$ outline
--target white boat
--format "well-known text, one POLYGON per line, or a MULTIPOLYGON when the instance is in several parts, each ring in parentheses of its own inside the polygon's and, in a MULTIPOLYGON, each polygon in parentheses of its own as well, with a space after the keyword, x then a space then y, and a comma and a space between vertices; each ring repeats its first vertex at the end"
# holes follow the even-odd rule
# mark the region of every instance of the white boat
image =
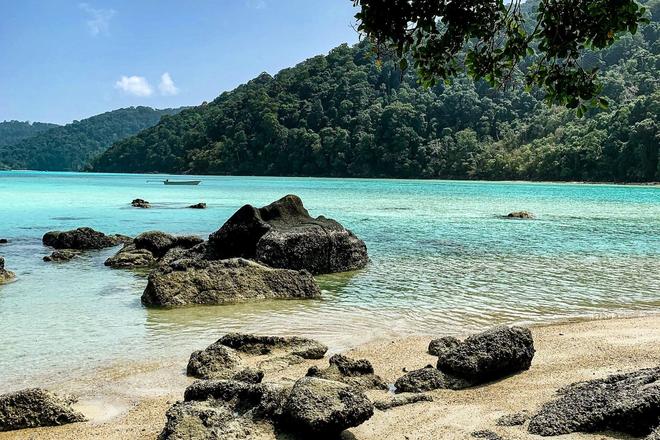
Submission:
POLYGON ((173 180, 167 179, 162 182, 166 185, 197 185, 202 182, 200 181, 202 180, 173 180))

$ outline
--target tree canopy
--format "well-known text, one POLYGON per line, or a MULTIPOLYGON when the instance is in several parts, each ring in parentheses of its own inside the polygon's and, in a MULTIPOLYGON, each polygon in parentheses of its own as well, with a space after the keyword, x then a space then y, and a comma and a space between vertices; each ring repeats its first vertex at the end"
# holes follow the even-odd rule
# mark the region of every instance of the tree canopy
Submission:
POLYGON ((530 6, 519 0, 377 0, 352 0, 361 10, 355 15, 359 22, 358 30, 370 37, 378 51, 393 49, 399 55, 402 69, 408 65, 408 57, 412 59, 422 83, 428 85, 454 77, 463 69, 474 79, 486 81, 489 85, 498 87, 523 77, 528 86, 541 88, 549 104, 559 104, 578 109, 580 115, 586 110, 585 104, 607 106, 607 100, 597 98, 603 88, 597 77, 598 69, 584 64, 582 57, 588 49, 603 49, 610 46, 622 35, 635 34, 640 24, 648 22, 647 10, 633 0, 542 0, 535 2, 533 14, 525 13, 530 6))
POLYGON ((26 122, 13 120, 9 121, 0 122, 0 147, 15 144, 22 140, 36 135, 52 128, 58 127, 57 124, 34 122, 26 122))

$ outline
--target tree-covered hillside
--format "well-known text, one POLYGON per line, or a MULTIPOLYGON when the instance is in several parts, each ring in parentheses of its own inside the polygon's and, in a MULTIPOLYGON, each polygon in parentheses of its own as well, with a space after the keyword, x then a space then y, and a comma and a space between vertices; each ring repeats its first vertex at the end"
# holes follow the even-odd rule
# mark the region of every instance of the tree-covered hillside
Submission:
POLYGON ((83 169, 92 158, 105 151, 112 143, 133 135, 146 128, 151 127, 158 123, 162 115, 175 115, 180 109, 157 110, 147 107, 131 107, 108 112, 79 121, 75 121, 64 126, 58 126, 34 136, 10 145, 0 146, 0 161, 5 167, 17 169, 53 170, 66 171, 83 169))
POLYGON ((15 144, 22 140, 36 135, 52 128, 58 127, 57 124, 34 122, 26 122, 11 120, 13 121, 8 121, 0 122, 0 147, 15 144))
POLYGON ((572 110, 544 105, 541 94, 517 88, 495 91, 482 82, 475 83, 463 77, 449 85, 440 84, 428 89, 419 86, 414 71, 401 72, 393 61, 375 62, 370 45, 364 42, 353 47, 342 45, 325 56, 314 57, 271 78, 267 73, 208 103, 162 119, 158 125, 117 143, 93 163, 97 171, 196 173, 205 174, 286 175, 373 177, 630 181, 660 181, 659 151, 660 137, 660 47, 659 0, 645 3, 655 17, 635 35, 623 37, 607 50, 587 53, 580 62, 603 71, 604 95, 610 102, 609 109, 591 110, 581 119, 572 110))

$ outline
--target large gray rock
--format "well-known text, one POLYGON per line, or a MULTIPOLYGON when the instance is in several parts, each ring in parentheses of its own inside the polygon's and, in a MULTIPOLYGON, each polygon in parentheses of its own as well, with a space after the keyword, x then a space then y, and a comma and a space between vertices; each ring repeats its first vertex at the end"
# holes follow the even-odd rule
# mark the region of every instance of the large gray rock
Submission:
POLYGON ((231 377, 240 369, 241 363, 241 358, 234 350, 216 342, 205 349, 193 352, 190 357, 187 367, 187 375, 204 379, 220 378, 227 379, 231 377))
POLYGON ((272 267, 300 270, 304 269, 316 274, 340 272, 363 268, 368 262, 366 245, 350 231, 334 220, 321 216, 313 219, 304 207, 300 198, 294 195, 289 195, 260 209, 247 204, 241 208, 217 231, 209 236, 209 258, 221 259, 239 257, 258 260, 272 267))
POLYGON ((165 255, 167 251, 173 248, 181 248, 186 249, 191 248, 203 242, 202 238, 195 236, 176 236, 160 231, 149 231, 139 235, 134 239, 133 243, 137 249, 145 249, 151 252, 155 258, 159 258, 165 255))
POLYGON ((116 268, 146 268, 154 266, 157 261, 149 250, 145 249, 139 249, 132 243, 124 245, 115 255, 108 258, 104 263, 105 266, 116 268))
POLYGON ((82 250, 101 249, 114 246, 126 242, 131 238, 119 235, 106 235, 91 228, 87 227, 83 227, 74 230, 66 231, 52 231, 48 232, 43 236, 42 241, 44 245, 53 247, 57 249, 71 249, 82 250))
POLYGON ((355 360, 339 354, 335 354, 329 360, 329 367, 324 369, 314 366, 309 368, 306 376, 319 378, 341 382, 362 390, 375 389, 388 390, 388 385, 379 376, 375 375, 373 367, 369 361, 365 359, 355 360))
POLYGON ((12 280, 16 277, 14 273, 10 271, 5 269, 5 261, 4 257, 0 257, 0 284, 2 284, 12 280))
POLYGON ((260 264, 243 259, 237 259, 210 261, 198 259, 178 259, 167 265, 162 265, 150 273, 147 286, 142 296, 142 303, 149 306, 173 307, 194 304, 226 304, 268 299, 307 299, 320 297, 320 291, 310 272, 268 268, 260 264))
POLYGON ((512 327, 500 326, 469 337, 459 344, 443 352, 439 358, 437 368, 446 374, 465 379, 475 384, 479 384, 494 380, 525 370, 529 369, 535 352, 532 335, 528 329, 520 327, 512 327))
POLYGON ((635 371, 630 373, 613 375, 606 378, 573 384, 558 391, 559 397, 554 401, 547 403, 531 418, 528 428, 530 433, 545 436, 550 436, 581 432, 617 431, 636 436, 650 435, 653 430, 660 425, 660 367, 635 371))
POLYGON ((332 435, 349 428, 358 426, 373 416, 374 408, 370 400, 360 391, 343 383, 310 377, 304 377, 295 383, 287 399, 284 409, 283 420, 290 429, 312 434, 332 435))
POLYGON ((408 372, 404 375, 396 380, 395 384, 395 393, 420 393, 437 389, 462 389, 471 386, 471 383, 465 380, 448 375, 430 366, 424 368, 408 372))
POLYGON ((298 356, 304 359, 322 359, 329 348, 327 346, 312 339, 294 336, 285 337, 277 336, 267 336, 250 334, 234 333, 228 333, 216 342, 238 351, 254 355, 263 355, 270 354, 275 351, 283 351, 292 355, 298 356))
POLYGON ((0 395, 0 431, 6 431, 47 426, 55 426, 85 421, 85 417, 71 408, 71 400, 66 400, 44 390, 35 388, 27 389, 12 393, 0 395))

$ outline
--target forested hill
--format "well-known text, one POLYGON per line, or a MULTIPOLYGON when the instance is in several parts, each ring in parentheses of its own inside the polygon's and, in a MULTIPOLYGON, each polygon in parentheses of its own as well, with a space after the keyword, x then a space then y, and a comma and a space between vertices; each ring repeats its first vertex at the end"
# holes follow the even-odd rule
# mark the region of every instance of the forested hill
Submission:
POLYGON ((208 174, 435 178, 627 181, 659 181, 658 148, 660 141, 660 51, 659 0, 646 3, 656 18, 633 36, 625 36, 607 50, 587 54, 581 62, 604 70, 604 94, 611 102, 608 110, 592 110, 580 120, 571 109, 545 107, 540 97, 520 90, 496 91, 461 77, 451 84, 425 89, 417 85, 415 74, 409 70, 402 76, 392 60, 377 64, 367 43, 351 47, 341 45, 325 56, 314 57, 273 77, 266 73, 207 104, 162 119, 158 125, 115 144, 92 164, 96 171, 189 173, 208 174))
POLYGON ((85 167, 92 158, 105 151, 112 143, 133 135, 146 128, 151 127, 158 123, 162 115, 174 115, 181 109, 171 109, 157 110, 147 107, 131 107, 108 112, 62 126, 57 126, 48 130, 10 145, 0 145, 0 168, 68 171, 73 170, 79 170, 85 167))
POLYGON ((52 128, 58 127, 57 124, 34 122, 26 122, 11 120, 13 121, 8 121, 0 122, 0 148, 5 146, 14 144, 22 140, 36 135, 52 128))

